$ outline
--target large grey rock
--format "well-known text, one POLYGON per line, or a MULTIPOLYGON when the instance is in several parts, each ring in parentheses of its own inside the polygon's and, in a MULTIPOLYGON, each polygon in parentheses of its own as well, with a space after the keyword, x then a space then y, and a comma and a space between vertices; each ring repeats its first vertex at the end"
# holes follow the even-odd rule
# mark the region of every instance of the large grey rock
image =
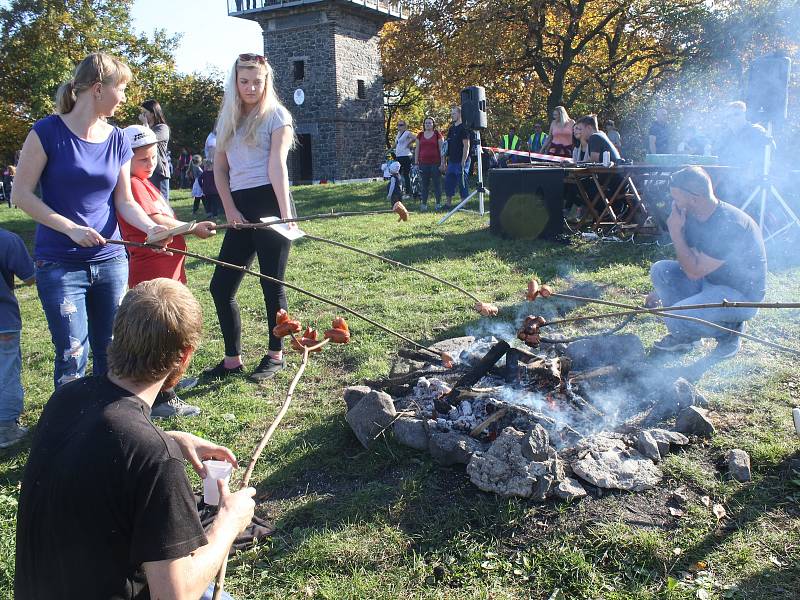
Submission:
POLYGON ((579 481, 573 478, 566 478, 553 489, 553 494, 559 498, 567 501, 585 497, 587 493, 579 481))
POLYGON ((622 435, 614 432, 607 431, 598 433, 582 439, 575 445, 575 449, 578 454, 582 454, 586 452, 593 451, 623 450, 627 447, 622 435))
MULTIPOLYGON (((657 463, 661 461, 662 456, 659 445, 650 432, 646 430, 643 430, 637 435, 636 446, 638 451, 645 456, 657 463)), ((669 448, 669 444, 667 444, 667 453, 669 448)))
POLYGON ((370 391, 346 413, 346 419, 356 436, 365 448, 369 448, 381 431, 389 427, 396 415, 394 404, 390 395, 383 392, 370 391))
POLYGON ((653 423, 665 420, 676 415, 681 411, 691 406, 698 406, 702 408, 706 408, 708 403, 704 396, 687 380, 681 377, 677 379, 671 384, 665 384, 659 400, 648 413, 646 420, 653 423))
POLYGON ((574 473, 584 480, 598 487, 609 489, 620 489, 630 491, 640 491, 654 487, 660 480, 662 476, 660 469, 648 458, 633 449, 620 450, 615 448, 604 451, 591 451, 581 458, 572 462, 571 466, 574 473))
POLYGON ((599 336, 576 341, 569 344, 566 349, 566 354, 572 361, 572 370, 581 370, 612 365, 622 365, 642 361, 644 357, 644 347, 639 337, 633 334, 622 334, 618 335, 599 336))
POLYGON ((558 482, 562 480, 566 477, 565 470, 565 463, 559 456, 556 450, 552 446, 548 446, 547 451, 547 460, 543 462, 547 464, 549 472, 553 477, 555 482, 558 482))
POLYGON ((749 454, 741 449, 733 449, 728 452, 726 459, 728 466, 729 473, 734 480, 741 482, 746 482, 751 480, 751 467, 749 454))
POLYGON ((551 490, 555 480, 553 476, 554 475, 546 474, 539 477, 533 487, 531 493, 531 499, 537 501, 544 501, 547 497, 551 490))
POLYGON ((660 454, 662 458, 668 454, 673 446, 684 446, 689 444, 689 439, 681 433, 664 429, 656 428, 646 430, 658 444, 660 454))
POLYGON ((537 423, 530 432, 525 435, 522 440, 522 453, 529 461, 545 461, 548 457, 548 448, 551 448, 549 441, 549 436, 547 432, 541 425, 537 423))
POLYGON ((392 427, 395 439, 401 444, 419 450, 424 451, 428 449, 429 440, 426 425, 424 420, 408 416, 401 416, 395 420, 392 427))
POLYGON ((463 434, 452 432, 446 432, 434 431, 429 428, 428 433, 428 449, 433 459, 440 464, 444 465, 461 464, 468 464, 474 453, 483 449, 483 445, 475 439, 463 434))
POLYGON ((343 397, 349 412, 363 397, 372 391, 370 386, 360 385, 346 387, 344 390, 343 397))
POLYGON ((707 416, 708 411, 702 408, 694 406, 690 406, 679 413, 676 419, 675 429, 678 431, 687 435, 696 435, 702 437, 709 437, 715 434, 715 428, 707 416))
MULTIPOLYGON (((535 486, 540 478, 549 477, 552 484, 552 475, 548 473, 549 467, 545 462, 531 462, 522 453, 522 433, 510 427, 506 427, 486 452, 475 453, 467 466, 467 472, 473 484, 485 491, 507 496, 531 497, 535 486)), ((537 491, 541 493, 545 485, 541 484, 537 491)), ((551 484, 546 484, 545 495, 551 484)))

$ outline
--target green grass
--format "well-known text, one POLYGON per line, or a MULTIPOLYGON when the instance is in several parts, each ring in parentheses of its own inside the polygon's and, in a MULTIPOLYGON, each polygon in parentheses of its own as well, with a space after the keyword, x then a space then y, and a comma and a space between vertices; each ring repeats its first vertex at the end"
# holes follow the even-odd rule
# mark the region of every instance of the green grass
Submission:
MULTIPOLYGON (((351 317, 353 340, 347 347, 332 347, 313 359, 297 391, 295 402, 255 471, 260 514, 277 522, 277 534, 261 545, 239 555, 228 567, 228 588, 238 598, 437 598, 546 599, 558 587, 566 598, 645 599, 694 599, 702 589, 712 598, 781 599, 795 597, 800 574, 800 474, 788 475, 787 461, 800 455, 800 440, 792 433, 790 409, 800 401, 795 359, 747 342, 739 356, 710 370, 699 385, 716 411, 717 437, 666 460, 663 487, 643 494, 610 494, 573 504, 536 504, 479 493, 460 468, 440 468, 424 456, 385 440, 365 452, 345 424, 341 388, 387 374, 400 342, 351 317), (728 448, 747 449, 753 459, 754 481, 746 486, 726 481, 718 465, 728 448), (671 491, 683 485, 692 498, 683 518, 670 516, 667 506, 671 491), (719 522, 699 500, 704 495, 725 506, 729 517, 719 522), (689 574, 699 560, 708 563, 702 574, 689 574)), ((539 242, 502 240, 489 234, 486 219, 460 214, 439 228, 434 215, 414 214, 409 223, 397 224, 393 215, 312 222, 303 226, 311 233, 350 243, 439 274, 502 306, 499 321, 511 324, 526 307, 519 300, 526 278, 533 274, 560 287, 586 281, 601 287, 606 298, 634 302, 648 289, 648 266, 669 251, 645 245, 581 243, 567 247, 539 242)), ((286 279, 355 308, 424 344, 466 332, 489 332, 488 322, 467 309, 471 303, 449 287, 359 255, 306 239, 293 248, 286 279)), ((190 391, 184 399, 203 408, 201 417, 163 423, 165 427, 188 430, 231 447, 241 459, 248 457, 279 406, 299 357, 292 355, 289 370, 262 388, 240 379, 190 391)), ((52 348, 35 288, 18 289, 24 319, 23 345, 26 424, 34 425, 52 389, 52 348)), ((27 449, 0 453, 0 597, 11 597, 16 503, 27 449)), ((384 208, 382 184, 299 187, 294 191, 299 213, 384 208)), ((219 360, 223 347, 207 287, 213 267, 190 259, 187 268, 189 284, 205 310, 204 342, 190 367, 193 373, 219 360)), ((246 365, 252 368, 266 351, 266 321, 258 280, 246 278, 240 291, 246 365)), ((759 314, 749 331, 797 347, 798 312, 772 312, 759 314)), ((288 290, 290 311, 305 323, 324 329, 338 310, 288 290)), ((799 269, 784 268, 769 275, 769 300, 800 298, 799 269)), ((0 225, 32 240, 33 224, 20 211, 0 209, 0 225)), ((631 328, 649 343, 664 334, 663 326, 654 320, 640 320, 631 328)), ((222 238, 189 239, 190 250, 215 257, 222 238)), ((191 198, 178 191, 173 200, 180 217, 189 218, 191 198)), ((573 314, 595 311, 581 306, 573 314)))

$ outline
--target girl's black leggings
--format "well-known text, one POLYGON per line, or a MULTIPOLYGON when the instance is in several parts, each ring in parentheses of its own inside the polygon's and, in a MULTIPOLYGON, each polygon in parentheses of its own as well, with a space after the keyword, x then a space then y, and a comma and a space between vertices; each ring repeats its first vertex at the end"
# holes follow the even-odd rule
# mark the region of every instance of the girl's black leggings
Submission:
MULTIPOLYGON (((257 254, 261 273, 279 279, 284 278, 291 242, 281 235, 269 229, 227 229, 219 255, 219 260, 248 268, 257 254)), ((217 265, 210 283, 210 290, 216 309, 224 341, 226 356, 237 356, 241 354, 241 323, 239 306, 236 300, 236 294, 244 276, 242 272, 217 265)), ((232 195, 236 207, 248 222, 258 223, 261 217, 274 216, 280 218, 280 212, 275 194, 271 184, 255 188, 233 191, 232 195)), ((281 308, 287 308, 284 286, 260 279, 266 308, 269 331, 269 349, 275 351, 282 350, 282 340, 274 336, 272 331, 276 323, 276 313, 281 308)))

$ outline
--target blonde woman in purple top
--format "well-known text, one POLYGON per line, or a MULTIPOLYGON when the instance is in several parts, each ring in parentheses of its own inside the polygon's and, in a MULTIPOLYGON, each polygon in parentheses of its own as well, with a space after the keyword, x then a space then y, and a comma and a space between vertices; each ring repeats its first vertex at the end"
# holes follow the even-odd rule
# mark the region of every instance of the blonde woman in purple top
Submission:
POLYGON ((38 293, 46 316, 55 350, 54 380, 56 387, 85 375, 90 347, 93 355, 93 373, 97 375, 106 373, 106 349, 111 339, 113 321, 127 281, 128 271, 127 259, 123 246, 106 244, 106 239, 120 239, 116 216, 117 212, 134 227, 150 233, 165 229, 152 221, 132 198, 129 167, 132 151, 121 130, 105 122, 125 99, 125 89, 132 76, 128 66, 107 54, 92 53, 76 67, 73 78, 59 88, 56 98, 57 112, 36 122, 23 145, 13 191, 14 202, 38 223, 34 252, 38 293), (37 182, 41 183, 41 200, 34 192, 37 182))

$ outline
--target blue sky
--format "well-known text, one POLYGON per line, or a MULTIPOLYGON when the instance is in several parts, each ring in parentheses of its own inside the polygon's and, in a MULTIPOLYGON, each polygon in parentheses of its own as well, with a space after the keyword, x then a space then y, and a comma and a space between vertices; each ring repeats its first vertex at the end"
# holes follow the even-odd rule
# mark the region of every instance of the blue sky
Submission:
POLYGON ((132 13, 136 29, 151 35, 154 29, 165 29, 169 33, 184 33, 181 43, 175 50, 176 66, 179 71, 189 73, 196 71, 202 73, 213 67, 226 74, 238 54, 248 52, 263 53, 263 40, 260 26, 252 21, 227 16, 227 0, 135 0, 132 13))

